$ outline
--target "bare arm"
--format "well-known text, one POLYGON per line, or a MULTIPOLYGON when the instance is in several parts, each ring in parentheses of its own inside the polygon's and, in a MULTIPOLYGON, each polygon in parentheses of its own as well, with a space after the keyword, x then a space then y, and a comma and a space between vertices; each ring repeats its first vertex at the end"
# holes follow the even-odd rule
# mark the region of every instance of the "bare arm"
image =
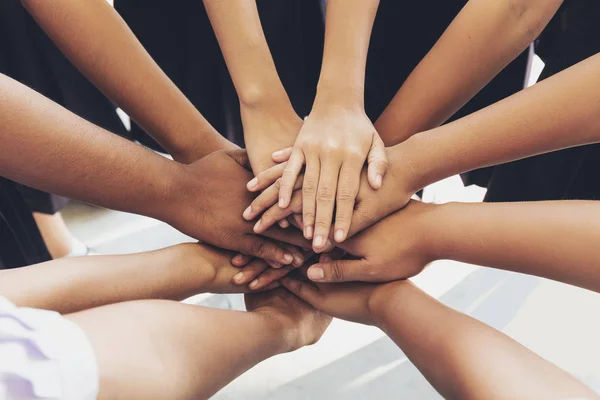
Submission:
POLYGON ((160 69, 145 50, 115 10, 104 0, 91 0, 83 2, 75 0, 22 0, 22 3, 65 55, 101 90, 125 111, 151 135, 178 161, 192 162, 213 151, 235 146, 219 135, 160 69))
POLYGON ((287 278, 284 282, 285 287, 319 310, 344 319, 378 326, 398 345, 438 392, 446 399, 477 399, 490 398, 499 399, 532 398, 557 399, 579 398, 598 399, 596 394, 571 376, 530 351, 502 333, 470 317, 446 307, 417 288, 409 281, 400 281, 382 285, 356 284, 318 284, 303 283, 287 278))
POLYGON ((418 132, 436 127, 450 117, 480 90, 539 35, 561 4, 563 0, 524 0, 502 1, 470 0, 435 45, 410 75, 376 123, 376 127, 387 146, 399 143, 418 132))
POLYGON ((65 314, 113 303, 143 299, 159 299, 182 300, 196 294, 207 292, 217 293, 242 291, 243 287, 235 286, 230 283, 233 277, 239 270, 230 265, 230 254, 207 246, 196 244, 183 244, 159 250, 140 254, 87 257, 62 259, 11 270, 0 271, 0 295, 9 299, 18 306, 48 309, 65 314))
POLYGON ((244 137, 251 164, 254 172, 258 173, 274 165, 271 155, 276 151, 292 146, 302 125, 302 121, 293 108, 279 77, 262 28, 255 0, 235 0, 226 2, 218 0, 204 0, 205 7, 216 35, 240 100, 241 114, 244 130, 244 137))
POLYGON ((84 330, 96 354, 100 376, 100 399, 124 398, 133 400, 174 399, 207 399, 240 374, 265 359, 277 354, 294 350, 318 341, 331 320, 282 289, 266 294, 259 294, 247 299, 248 313, 235 311, 210 309, 164 301, 143 301, 122 303, 89 310, 66 316, 84 330))

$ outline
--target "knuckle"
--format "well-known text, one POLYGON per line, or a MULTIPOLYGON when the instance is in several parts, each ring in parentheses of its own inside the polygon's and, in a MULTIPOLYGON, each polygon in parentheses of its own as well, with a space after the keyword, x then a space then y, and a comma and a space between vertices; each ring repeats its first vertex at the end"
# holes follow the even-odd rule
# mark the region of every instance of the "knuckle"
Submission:
POLYGON ((359 162, 364 162, 365 156, 362 151, 359 150, 361 149, 349 149, 346 153, 345 158, 350 161, 359 162))
POLYGON ((315 222, 315 229, 320 230, 327 232, 328 231, 331 224, 331 222, 329 221, 323 220, 319 220, 315 222))
POLYGON ((269 246, 267 242, 263 240, 257 240, 252 244, 250 249, 252 253, 259 257, 262 257, 267 254, 268 250, 269 250, 269 246))
POLYGON ((334 191, 331 188, 325 187, 321 188, 319 188, 317 194, 317 200, 320 201, 328 202, 333 200, 334 195, 334 191))
POLYGON ((313 194, 316 192, 317 188, 316 182, 312 179, 309 179, 305 178, 303 185, 302 190, 304 194, 313 194))
POLYGON ((338 188, 337 197, 337 201, 340 202, 354 202, 355 199, 357 195, 357 190, 350 188, 338 188))
POLYGON ((315 219, 315 215, 314 212, 306 210, 304 210, 303 213, 303 218, 308 221, 312 221, 315 219))
POLYGON ((342 265, 338 260, 334 260, 331 265, 331 279, 337 281, 342 281, 344 278, 344 269, 342 265))
POLYGON ((339 144, 333 143, 328 143, 324 145, 323 145, 321 151, 322 149, 322 153, 326 156, 331 156, 339 154, 342 150, 342 149, 339 144))

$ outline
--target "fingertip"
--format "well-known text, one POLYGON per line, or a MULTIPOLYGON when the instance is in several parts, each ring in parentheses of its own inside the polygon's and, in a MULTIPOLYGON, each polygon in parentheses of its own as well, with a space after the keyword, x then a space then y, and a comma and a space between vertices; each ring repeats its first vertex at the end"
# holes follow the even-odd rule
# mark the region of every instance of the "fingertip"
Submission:
POLYGON ((249 191, 253 191, 257 190, 258 182, 258 178, 256 177, 255 176, 252 180, 247 183, 247 188, 249 191))
POLYGON ((337 229, 335 232, 334 236, 334 240, 338 243, 340 243, 344 241, 346 237, 346 231, 343 229, 337 229))
POLYGON ((325 276, 323 268, 322 268, 318 266, 312 266, 308 269, 307 274, 308 278, 312 280, 313 281, 321 281, 323 280, 325 276))

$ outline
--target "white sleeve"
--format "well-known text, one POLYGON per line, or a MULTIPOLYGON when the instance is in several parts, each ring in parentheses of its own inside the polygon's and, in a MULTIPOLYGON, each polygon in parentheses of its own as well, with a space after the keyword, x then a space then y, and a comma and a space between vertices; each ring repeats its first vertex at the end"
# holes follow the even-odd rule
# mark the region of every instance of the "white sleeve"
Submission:
POLYGON ((86 400, 93 400, 97 398, 99 381, 95 355, 86 335, 79 327, 56 312, 29 308, 18 308, 0 295, 0 400, 33 400, 37 399, 86 400))

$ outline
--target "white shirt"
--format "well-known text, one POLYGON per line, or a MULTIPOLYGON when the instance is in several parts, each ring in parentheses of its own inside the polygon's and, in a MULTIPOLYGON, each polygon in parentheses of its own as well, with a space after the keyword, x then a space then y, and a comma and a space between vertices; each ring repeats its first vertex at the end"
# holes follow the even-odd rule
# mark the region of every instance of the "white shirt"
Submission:
POLYGON ((0 295, 0 400, 32 400, 36 399, 85 400, 97 399, 99 381, 95 354, 85 334, 79 327, 56 312, 29 308, 19 308, 0 295))

